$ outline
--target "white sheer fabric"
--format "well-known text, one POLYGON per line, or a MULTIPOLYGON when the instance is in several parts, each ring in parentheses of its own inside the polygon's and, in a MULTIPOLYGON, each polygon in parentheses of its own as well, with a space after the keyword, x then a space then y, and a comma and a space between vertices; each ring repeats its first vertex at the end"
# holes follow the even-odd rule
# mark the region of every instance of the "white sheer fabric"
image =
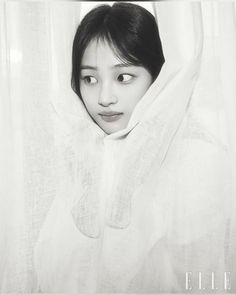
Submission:
POLYGON ((0 68, 1 96, 1 166, 2 179, 1 190, 0 282, 1 292, 124 292, 186 292, 186 272, 191 278, 189 282, 193 289, 188 292, 199 292, 198 273, 202 273, 206 293, 223 291, 236 292, 235 250, 236 242, 235 199, 236 140, 234 135, 236 109, 234 81, 236 77, 235 2, 155 2, 154 11, 157 17, 166 60, 160 75, 136 107, 127 128, 115 134, 107 136, 90 120, 81 103, 69 88, 71 46, 74 32, 79 20, 80 6, 86 6, 86 2, 0 2, 1 62, 0 68), (225 272, 230 272, 231 290, 225 290, 224 280, 225 272), (215 276, 215 288, 211 291, 212 271, 215 276))
POLYGON ((55 112, 51 103, 52 96, 57 95, 57 91, 64 94, 68 101, 68 105, 76 99, 70 89, 71 50, 73 35, 79 22, 80 4, 75 2, 19 1, 0 1, 1 40, 0 49, 1 55, 0 73, 1 93, 0 106, 1 114, 0 118, 1 138, 1 192, 1 228, 1 252, 0 283, 2 292, 30 292, 34 284, 33 266, 32 262, 33 248, 40 228, 51 202, 54 197, 57 184, 57 165, 55 141, 57 137, 57 127, 55 122, 55 112))

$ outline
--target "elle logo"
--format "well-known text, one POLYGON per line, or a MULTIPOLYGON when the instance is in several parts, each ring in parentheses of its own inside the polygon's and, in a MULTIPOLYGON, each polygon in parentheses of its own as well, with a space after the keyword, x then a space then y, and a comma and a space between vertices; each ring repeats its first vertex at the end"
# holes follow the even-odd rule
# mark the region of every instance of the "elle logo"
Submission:
POLYGON ((224 272, 222 277, 220 278, 216 278, 216 274, 213 272, 211 272, 210 277, 208 276, 208 281, 204 280, 204 276, 203 276, 202 272, 199 272, 194 274, 191 272, 186 272, 185 275, 185 288, 187 291, 196 290, 209 290, 213 291, 220 290, 230 290, 230 272, 224 272))

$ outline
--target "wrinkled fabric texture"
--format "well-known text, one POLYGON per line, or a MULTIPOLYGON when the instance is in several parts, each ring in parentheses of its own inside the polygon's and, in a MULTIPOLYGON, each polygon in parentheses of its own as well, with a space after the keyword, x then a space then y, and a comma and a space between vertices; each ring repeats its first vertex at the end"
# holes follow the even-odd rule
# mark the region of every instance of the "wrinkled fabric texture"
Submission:
MULTIPOLYGON (((52 82, 50 109, 54 110, 51 119, 54 128, 48 138, 41 132, 47 150, 38 151, 37 140, 26 134, 25 139, 34 141, 24 149, 34 158, 39 151, 38 161, 30 171, 26 163, 32 163, 26 156, 24 169, 32 176, 25 177, 25 202, 19 197, 20 210, 11 223, 7 223, 5 241, 18 241, 8 249, 6 242, 0 245, 5 252, 15 254, 12 259, 2 259, 1 291, 13 291, 55 293, 136 293, 186 292, 186 273, 191 273, 191 293, 199 292, 198 273, 202 272, 205 293, 236 292, 235 245, 235 211, 234 188, 236 144, 233 134, 236 113, 233 83, 236 73, 235 39, 231 36, 234 31, 235 9, 233 1, 227 4, 182 3, 154 3, 154 12, 157 16, 166 61, 157 79, 151 86, 135 108, 127 128, 107 136, 89 117, 82 103, 75 97, 71 101, 65 100, 66 90, 60 91, 63 76, 59 72, 52 82), (231 290, 225 290, 224 280, 225 272, 230 272, 231 290), (25 233, 21 238, 15 234, 13 222, 21 220, 19 235, 25 233), (215 287, 212 291, 212 272, 215 276, 215 287), (14 262, 19 262, 18 266, 14 268, 14 262), (232 61, 227 64, 226 56, 232 61), (176 33, 186 31, 186 35, 176 33), (19 252, 25 254, 20 259, 19 252)), ((53 70, 61 65, 55 56, 51 63, 53 70)), ((59 34, 52 30, 53 41, 59 40, 59 34)), ((57 9, 55 13, 61 11, 57 4, 50 4, 57 9)))

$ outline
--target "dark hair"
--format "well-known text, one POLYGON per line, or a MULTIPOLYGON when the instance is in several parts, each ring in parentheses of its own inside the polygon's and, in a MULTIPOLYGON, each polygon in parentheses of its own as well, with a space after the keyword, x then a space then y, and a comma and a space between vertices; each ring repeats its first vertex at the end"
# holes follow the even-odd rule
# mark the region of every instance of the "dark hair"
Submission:
POLYGON ((127 3, 117 2, 112 5, 114 6, 104 5, 100 5, 89 12, 83 19, 78 27, 74 38, 72 54, 72 73, 71 82, 72 88, 81 99, 80 86, 80 68, 83 55, 90 41, 95 39, 100 40, 107 41, 113 49, 115 54, 123 61, 127 63, 145 67, 150 73, 154 81, 158 75, 164 62, 164 59, 161 42, 157 25, 154 17, 150 12, 138 5, 127 3))

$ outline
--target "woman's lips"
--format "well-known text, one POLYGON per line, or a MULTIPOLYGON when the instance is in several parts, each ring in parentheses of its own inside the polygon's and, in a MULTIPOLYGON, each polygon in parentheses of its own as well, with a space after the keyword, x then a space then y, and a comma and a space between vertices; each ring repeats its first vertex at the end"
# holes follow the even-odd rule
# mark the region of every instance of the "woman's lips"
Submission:
POLYGON ((103 113, 99 113, 99 114, 102 119, 103 120, 107 122, 113 122, 119 120, 123 114, 124 113, 112 112, 101 112, 103 113))

